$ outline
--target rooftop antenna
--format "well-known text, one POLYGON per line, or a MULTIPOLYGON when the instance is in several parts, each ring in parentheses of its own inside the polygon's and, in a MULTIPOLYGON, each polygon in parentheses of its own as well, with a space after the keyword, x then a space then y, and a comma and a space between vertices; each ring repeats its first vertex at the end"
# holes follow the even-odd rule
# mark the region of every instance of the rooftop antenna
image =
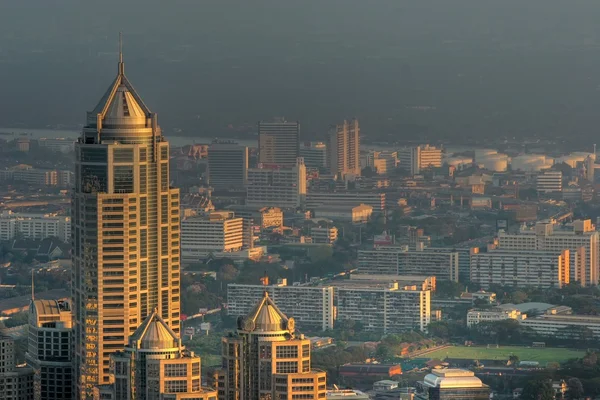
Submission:
POLYGON ((123 44, 122 36, 122 32, 119 32, 119 60, 118 67, 119 75, 124 75, 124 71, 123 54, 122 48, 123 44))

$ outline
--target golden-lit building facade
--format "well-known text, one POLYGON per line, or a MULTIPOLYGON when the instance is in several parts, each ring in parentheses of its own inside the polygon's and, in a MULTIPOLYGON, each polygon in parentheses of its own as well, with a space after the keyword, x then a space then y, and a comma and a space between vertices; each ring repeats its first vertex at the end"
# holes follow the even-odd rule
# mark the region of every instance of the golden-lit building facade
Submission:
POLYGON ((309 400, 326 399, 326 375, 324 371, 311 369, 311 342, 302 335, 295 332, 295 320, 284 315, 265 291, 263 298, 246 317, 239 317, 237 333, 222 338, 223 369, 218 373, 218 394, 220 400, 248 400, 271 399, 309 400))
POLYGON ((155 308, 171 329, 178 334, 180 317, 180 219, 179 190, 169 186, 169 145, 162 135, 156 115, 149 110, 126 77, 121 55, 117 76, 94 110, 88 113, 86 124, 75 148, 75 184, 72 200, 72 255, 73 261, 72 290, 74 322, 73 370, 76 399, 92 399, 95 385, 109 383, 110 355, 126 347, 129 337, 155 308))

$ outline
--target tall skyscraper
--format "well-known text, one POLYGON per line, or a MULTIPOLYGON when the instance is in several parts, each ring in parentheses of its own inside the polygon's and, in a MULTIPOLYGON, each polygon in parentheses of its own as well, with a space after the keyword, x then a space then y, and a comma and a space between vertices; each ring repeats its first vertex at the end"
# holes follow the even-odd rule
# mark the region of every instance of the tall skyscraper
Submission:
POLYGON ((174 400, 217 400, 217 393, 214 389, 202 387, 201 370, 201 359, 192 352, 187 351, 181 343, 181 339, 156 312, 150 314, 130 338, 128 346, 122 351, 117 352, 111 355, 111 383, 97 386, 98 398, 109 400, 155 399, 174 400))
POLYGON ((295 332, 295 320, 282 313, 265 291, 264 296, 246 317, 239 317, 237 334, 223 337, 223 370, 219 371, 218 384, 220 400, 234 399, 245 400, 274 399, 281 400, 306 399, 324 399, 326 392, 326 372, 311 370, 311 342, 302 335, 295 332))
POLYGON ((299 142, 300 126, 299 122, 287 122, 284 118, 279 118, 269 122, 262 121, 258 123, 259 145, 259 163, 290 167, 295 165, 297 157, 299 157, 299 142))
POLYGON ((328 153, 328 161, 331 174, 341 173, 342 175, 351 174, 359 176, 361 172, 360 157, 360 131, 358 119, 354 119, 349 122, 345 120, 342 124, 335 125, 329 133, 329 141, 327 145, 328 153))
POLYGON ((209 185, 216 189, 243 189, 247 183, 248 163, 248 148, 231 141, 224 142, 222 141, 215 141, 210 146, 208 150, 208 165, 209 185))
POLYGON ((64 301, 48 300, 32 300, 29 309, 28 349, 26 356, 27 364, 32 367, 35 373, 34 384, 34 400, 51 400, 72 399, 72 353, 71 349, 72 323, 73 316, 69 303, 64 301))
POLYGON ((75 186, 72 201, 72 233, 73 261, 72 292, 74 316, 74 337, 73 371, 77 399, 92 398, 95 385, 109 382, 109 355, 126 347, 129 337, 155 308, 173 332, 179 333, 180 307, 180 251, 179 190, 169 187, 169 145, 158 126, 156 114, 150 111, 126 77, 121 53, 116 77, 95 108, 87 114, 87 121, 76 147, 75 186))

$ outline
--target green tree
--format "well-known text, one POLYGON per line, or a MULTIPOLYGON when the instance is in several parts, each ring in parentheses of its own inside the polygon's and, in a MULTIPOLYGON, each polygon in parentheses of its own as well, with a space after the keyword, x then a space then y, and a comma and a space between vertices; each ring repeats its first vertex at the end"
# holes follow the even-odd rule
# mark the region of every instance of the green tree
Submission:
POLYGON ((508 361, 508 365, 515 367, 517 366, 520 360, 518 356, 513 354, 511 356, 510 354, 508 361))
POLYGON ((520 399, 523 400, 555 400, 555 392, 552 386, 551 380, 541 379, 531 380, 526 383, 523 389, 520 399))
POLYGON ((567 382, 567 390, 566 395, 567 399, 572 400, 576 400, 582 398, 584 395, 584 390, 583 386, 581 382, 578 378, 570 378, 567 382))

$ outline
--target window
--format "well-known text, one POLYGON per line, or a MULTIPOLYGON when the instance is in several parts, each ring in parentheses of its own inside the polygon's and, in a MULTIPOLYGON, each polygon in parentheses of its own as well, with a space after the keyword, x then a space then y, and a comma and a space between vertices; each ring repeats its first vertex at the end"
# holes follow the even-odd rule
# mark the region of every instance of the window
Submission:
POLYGON ((114 166, 114 188, 115 192, 120 193, 134 193, 133 184, 133 168, 130 164, 129 166, 114 166))
POLYGON ((298 371, 298 363, 295 361, 278 361, 276 364, 276 373, 297 373, 298 371))
POLYGON ((292 358, 294 359, 298 357, 298 347, 296 346, 277 346, 276 349, 276 357, 277 359, 284 358, 292 358))
POLYGON ((122 162, 133 162, 133 148, 115 148, 113 152, 113 161, 117 163, 122 162))

